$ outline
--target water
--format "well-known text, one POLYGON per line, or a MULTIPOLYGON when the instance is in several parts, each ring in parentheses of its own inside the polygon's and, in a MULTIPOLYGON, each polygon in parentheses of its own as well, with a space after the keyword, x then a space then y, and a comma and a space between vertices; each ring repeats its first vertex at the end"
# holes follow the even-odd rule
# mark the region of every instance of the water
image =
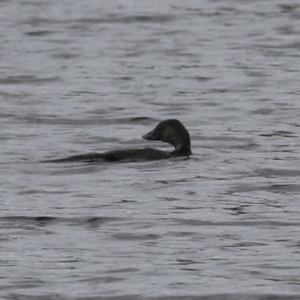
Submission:
POLYGON ((23 1, 0 1, 1 42, 0 109, 1 138, 0 172, 1 176, 0 237, 0 299, 155 299, 166 300, 189 299, 233 300, 300 299, 299 143, 300 125, 299 79, 300 33, 300 5, 295 1, 91 1, 23 1), (189 160, 169 160, 156 162, 84 164, 40 164, 40 160, 114 149, 152 147, 170 151, 169 145, 142 140, 141 136, 153 128, 159 121, 168 118, 178 118, 191 133, 193 157, 189 160))

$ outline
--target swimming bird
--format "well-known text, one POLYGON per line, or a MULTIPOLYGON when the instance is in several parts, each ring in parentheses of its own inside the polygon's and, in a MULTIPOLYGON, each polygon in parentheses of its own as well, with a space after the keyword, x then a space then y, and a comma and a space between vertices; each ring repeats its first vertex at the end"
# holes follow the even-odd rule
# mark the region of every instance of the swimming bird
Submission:
POLYGON ((169 119, 160 122, 152 131, 142 136, 145 140, 154 140, 166 142, 174 146, 175 150, 170 152, 168 151, 164 151, 151 148, 137 149, 131 149, 117 150, 100 153, 90 153, 72 156, 60 159, 48 160, 42 162, 53 162, 57 163, 62 162, 96 162, 105 161, 112 162, 124 160, 155 160, 166 159, 179 156, 188 157, 192 154, 191 149, 190 135, 184 126, 179 120, 173 119, 169 119))

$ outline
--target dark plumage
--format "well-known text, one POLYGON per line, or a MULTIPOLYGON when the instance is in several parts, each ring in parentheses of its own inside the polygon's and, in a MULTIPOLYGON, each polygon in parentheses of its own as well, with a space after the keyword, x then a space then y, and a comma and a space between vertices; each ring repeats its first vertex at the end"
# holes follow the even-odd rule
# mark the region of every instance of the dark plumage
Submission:
POLYGON ((191 150, 190 137, 188 132, 181 122, 175 119, 170 119, 161 122, 150 132, 142 137, 147 140, 158 140, 169 143, 175 147, 175 150, 171 152, 163 151, 151 148, 108 151, 103 153, 93 153, 71 156, 66 158, 43 161, 44 162, 93 162, 106 161, 111 162, 123 160, 152 160, 167 159, 172 157, 183 156, 189 157, 192 153, 191 150))

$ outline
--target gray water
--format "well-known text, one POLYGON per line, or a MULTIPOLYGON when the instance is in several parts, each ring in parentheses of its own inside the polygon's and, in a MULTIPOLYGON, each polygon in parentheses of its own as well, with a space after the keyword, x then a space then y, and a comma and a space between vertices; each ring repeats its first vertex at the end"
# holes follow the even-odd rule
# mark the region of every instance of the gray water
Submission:
POLYGON ((300 182, 299 150, 300 120, 300 2, 287 0, 237 1, 142 1, 17 0, 0 2, 0 137, 1 143, 0 152, 0 299, 151 299, 170 300, 187 299, 232 300, 300 299, 300 182), (180 119, 191 134, 193 156, 188 160, 181 159, 148 162, 104 163, 43 164, 38 161, 89 152, 101 152, 113 149, 152 147, 171 151, 170 145, 143 140, 141 136, 153 128, 158 122, 168 118, 180 119))

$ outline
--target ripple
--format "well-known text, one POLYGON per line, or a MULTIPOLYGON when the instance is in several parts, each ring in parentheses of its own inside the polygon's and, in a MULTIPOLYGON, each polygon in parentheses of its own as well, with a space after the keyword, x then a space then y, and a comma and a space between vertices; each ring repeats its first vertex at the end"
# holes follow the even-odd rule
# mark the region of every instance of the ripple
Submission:
POLYGON ((57 77, 44 77, 46 78, 31 76, 24 75, 22 76, 12 76, 4 78, 0 78, 0 84, 5 85, 24 84, 33 84, 46 83, 57 82, 61 81, 61 78, 57 77))

